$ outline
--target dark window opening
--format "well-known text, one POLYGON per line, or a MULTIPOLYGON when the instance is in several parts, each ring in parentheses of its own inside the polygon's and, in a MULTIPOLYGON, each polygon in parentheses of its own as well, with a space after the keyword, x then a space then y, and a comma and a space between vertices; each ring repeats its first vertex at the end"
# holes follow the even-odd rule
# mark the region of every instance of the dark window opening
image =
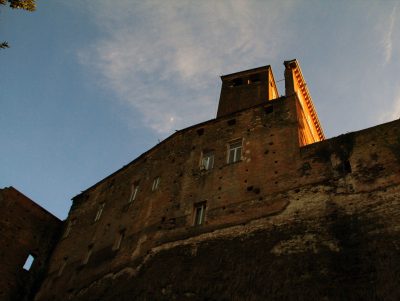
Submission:
POLYGON ((201 225, 204 223, 205 217, 206 204, 207 203, 204 202, 200 203, 194 204, 194 225, 196 226, 201 225))
POLYGON ((236 119, 230 119, 232 120, 228 120, 227 123, 229 126, 235 125, 236 123, 236 119))
POLYGON ((32 254, 28 254, 28 256, 24 264, 23 269, 29 271, 31 269, 36 257, 36 256, 32 254))
POLYGON ((242 78, 238 78, 233 80, 232 79, 231 85, 232 87, 236 87, 242 85, 243 85, 243 80, 242 78))
POLYGON ((266 114, 269 114, 273 112, 273 107, 271 104, 270 106, 266 106, 264 109, 266 114))
POLYGON ((260 82, 260 75, 258 74, 253 74, 255 75, 251 75, 248 82, 249 84, 252 83, 256 83, 260 82))
POLYGON ((349 161, 347 160, 343 162, 342 165, 344 173, 351 173, 352 171, 351 165, 349 161))

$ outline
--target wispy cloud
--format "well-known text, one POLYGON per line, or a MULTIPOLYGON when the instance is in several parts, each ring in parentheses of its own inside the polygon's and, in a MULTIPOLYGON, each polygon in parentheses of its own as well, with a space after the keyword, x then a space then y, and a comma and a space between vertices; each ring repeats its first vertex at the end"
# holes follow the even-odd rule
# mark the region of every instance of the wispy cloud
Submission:
POLYGON ((385 64, 389 63, 390 62, 392 58, 393 46, 393 32, 395 27, 396 17, 397 5, 395 5, 392 10, 389 19, 389 27, 386 32, 383 39, 382 43, 384 48, 384 54, 385 64))
POLYGON ((116 2, 104 1, 88 2, 87 4, 95 15, 97 22, 104 35, 91 46, 80 53, 81 61, 99 74, 98 78, 114 92, 118 99, 141 114, 144 124, 160 134, 165 134, 188 125, 213 117, 215 113, 219 84, 218 75, 268 63, 276 57, 282 47, 281 43, 289 38, 289 33, 283 29, 284 20, 283 16, 288 15, 294 4, 289 1, 279 4, 250 1, 151 1, 141 2, 121 0, 116 2))

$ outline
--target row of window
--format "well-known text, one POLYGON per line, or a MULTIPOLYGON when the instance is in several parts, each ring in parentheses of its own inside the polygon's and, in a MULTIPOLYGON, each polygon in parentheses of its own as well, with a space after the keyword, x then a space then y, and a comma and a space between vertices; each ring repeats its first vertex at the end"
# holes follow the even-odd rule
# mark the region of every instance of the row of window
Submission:
MULTIPOLYGON (((206 202, 202 202, 200 203, 194 204, 193 211, 193 225, 196 226, 202 225, 204 223, 206 214, 206 202)), ((112 249, 115 251, 119 250, 125 236, 125 230, 121 230, 118 234, 114 242, 112 249)), ((87 253, 82 261, 82 265, 86 265, 88 263, 91 256, 93 252, 93 244, 88 246, 87 253)), ((69 257, 65 257, 58 271, 57 276, 61 276, 67 264, 68 258, 69 257)), ((23 268, 29 270, 34 258, 30 254, 23 268), (25 266, 29 265, 29 267, 25 266)), ((69 233, 73 224, 69 223, 65 233, 69 233)))
POLYGON ((229 84, 230 87, 235 87, 240 86, 246 84, 248 85, 254 83, 258 83, 261 81, 260 76, 260 74, 255 74, 251 75, 247 78, 246 79, 242 78, 237 78, 232 80, 229 84))
MULTIPOLYGON (((231 142, 228 146, 227 163, 230 164, 240 161, 242 154, 242 139, 231 142)), ((206 213, 206 202, 202 202, 194 204, 193 211, 193 225, 198 226, 204 224, 206 213)), ((212 151, 203 152, 201 159, 200 169, 205 170, 211 170, 214 165, 214 152, 212 151)), ((139 190, 139 182, 135 182, 132 186, 132 190, 129 198, 128 203, 132 203, 137 197, 139 190)), ((125 231, 119 233, 114 243, 113 250, 118 250, 120 247, 125 235, 125 231)), ((73 226, 76 222, 75 218, 68 221, 64 236, 65 239, 69 235, 73 226)), ((102 202, 99 206, 95 216, 94 221, 97 222, 101 217, 106 203, 102 202)), ((151 191, 156 191, 159 187, 161 178, 156 176, 153 180, 151 191)), ((90 245, 86 255, 81 264, 87 264, 92 253, 93 245, 90 245)), ((58 276, 61 275, 67 263, 67 258, 65 258, 58 272, 58 276)))
MULTIPOLYGON (((230 164, 240 161, 242 156, 242 139, 241 139, 231 142, 228 146, 227 163, 230 164)), ((214 153, 213 151, 203 152, 200 168, 203 170, 209 170, 213 168, 214 162, 214 153)))
MULTIPOLYGON (((232 141, 228 146, 227 163, 230 164, 240 161, 242 156, 242 139, 237 139, 239 140, 232 141)), ((200 170, 211 170, 214 166, 214 151, 206 151, 208 152, 203 152, 200 165, 200 170)), ((130 196, 127 203, 132 203, 137 197, 139 190, 139 183, 138 181, 133 184, 130 196)), ((100 203, 93 222, 97 222, 101 218, 106 202, 100 203)), ((76 220, 69 220, 66 229, 64 233, 64 238, 68 237, 74 224, 75 224, 76 220)), ((159 188, 161 179, 159 176, 155 178, 154 177, 151 190, 155 191, 159 188)), ((203 222, 195 222, 195 224, 200 224, 203 222)), ((200 221, 204 220, 201 217, 199 220, 200 221)), ((204 211, 205 207, 200 210, 204 211)))

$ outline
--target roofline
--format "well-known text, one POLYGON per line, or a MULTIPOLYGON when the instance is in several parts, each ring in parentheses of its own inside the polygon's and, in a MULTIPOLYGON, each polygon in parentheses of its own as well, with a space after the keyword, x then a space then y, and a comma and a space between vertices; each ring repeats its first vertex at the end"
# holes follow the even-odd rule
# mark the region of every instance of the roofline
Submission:
POLYGON ((264 103, 258 104, 248 108, 245 108, 239 111, 236 111, 230 114, 222 116, 218 118, 210 119, 206 121, 199 123, 177 131, 166 138, 143 153, 128 163, 117 170, 91 186, 84 190, 80 193, 72 198, 73 201, 81 196, 99 185, 115 175, 120 172, 124 170, 147 155, 156 148, 165 143, 177 135, 185 132, 189 130, 206 124, 211 122, 215 122, 219 121, 223 119, 227 119, 232 118, 232 116, 240 113, 246 110, 267 105, 269 105, 273 102, 287 98, 284 96, 282 96, 264 103))
POLYGON ((44 208, 27 196, 12 186, 7 187, 1 188, 0 187, 0 191, 3 190, 10 190, 14 191, 19 194, 23 196, 23 197, 31 202, 32 202, 32 204, 40 210, 56 219, 60 221, 62 221, 62 220, 44 208))
POLYGON ((270 65, 265 65, 267 66, 263 66, 251 69, 246 70, 233 73, 220 76, 221 80, 223 81, 228 78, 238 76, 236 75, 242 74, 251 73, 264 70, 268 70, 272 68, 271 67, 270 65))

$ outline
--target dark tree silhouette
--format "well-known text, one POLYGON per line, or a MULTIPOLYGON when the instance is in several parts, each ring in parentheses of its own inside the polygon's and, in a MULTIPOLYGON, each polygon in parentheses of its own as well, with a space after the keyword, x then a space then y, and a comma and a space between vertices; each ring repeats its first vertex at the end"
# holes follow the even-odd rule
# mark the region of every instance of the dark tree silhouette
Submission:
MULTIPOLYGON (((23 9, 29 11, 35 11, 36 9, 36 4, 35 0, 0 0, 0 5, 10 5, 8 6, 14 9, 23 9)), ((10 47, 6 41, 0 43, 0 49, 10 48, 8 47, 10 47)))
POLYGON ((35 0, 0 0, 0 4, 3 5, 9 5, 11 8, 16 9, 22 9, 30 11, 34 11, 36 9, 36 5, 35 0))

